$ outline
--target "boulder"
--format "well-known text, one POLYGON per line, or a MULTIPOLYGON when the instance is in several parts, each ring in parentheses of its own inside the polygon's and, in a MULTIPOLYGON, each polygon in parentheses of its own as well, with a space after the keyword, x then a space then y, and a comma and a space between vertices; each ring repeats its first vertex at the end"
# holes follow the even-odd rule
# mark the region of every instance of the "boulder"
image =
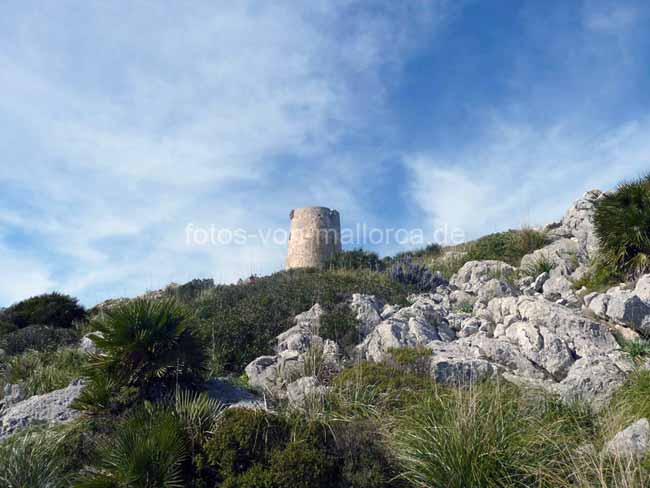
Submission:
POLYGON ((352 302, 350 303, 350 307, 355 314, 356 318, 359 322, 359 332, 363 338, 368 335, 383 319, 382 317, 383 307, 374 296, 355 293, 352 297, 352 302))
POLYGON ((230 408, 238 408, 267 409, 263 398, 241 386, 236 385, 224 378, 214 378, 207 381, 205 385, 206 391, 209 397, 217 400, 222 404, 230 408))
POLYGON ((545 281, 542 287, 544 297, 548 300, 552 301, 563 300, 568 304, 573 305, 578 305, 579 300, 574 291, 571 282, 566 276, 560 275, 551 276, 547 281, 545 281))
POLYGON ((593 257, 596 253, 598 249, 598 240, 595 234, 593 219, 596 203, 605 196, 601 190, 592 190, 587 192, 568 209, 559 225, 551 227, 547 227, 547 234, 551 239, 574 238, 580 247, 588 257, 593 257))
POLYGON ((98 352, 98 348, 92 338, 94 336, 98 337, 103 338, 103 334, 98 331, 93 332, 83 336, 80 341, 79 348, 82 352, 89 354, 95 354, 98 352))
POLYGON ((604 455, 627 458, 640 458, 645 456, 650 450, 650 423, 646 417, 638 420, 614 436, 605 446, 603 450, 604 455))
POLYGON ((85 387, 82 381, 76 381, 65 388, 41 395, 36 395, 15 404, 6 409, 0 417, 0 439, 9 435, 21 429, 34 425, 48 423, 63 423, 71 421, 79 416, 80 412, 71 408, 71 405, 85 387))
POLYGON ((641 277, 638 281, 635 288, 635 293, 640 299, 649 304, 650 304, 650 274, 646 274, 641 277))
POLYGON ((629 326, 640 333, 645 334, 650 333, 650 305, 644 301, 637 295, 635 291, 627 290, 617 287, 608 291, 607 295, 609 296, 606 313, 608 318, 615 321, 629 326))
POLYGON ((318 379, 312 375, 307 377, 303 377, 287 385, 287 398, 291 406, 295 408, 305 408, 314 403, 315 402, 320 403, 325 395, 327 390, 327 388, 321 385, 318 379))
POLYGON ((493 260, 486 260, 484 261, 470 261, 464 264, 458 272, 451 277, 450 284, 461 290, 466 292, 477 293, 483 285, 494 278, 501 279, 508 277, 514 277, 516 274, 516 269, 508 264, 504 262, 493 260))

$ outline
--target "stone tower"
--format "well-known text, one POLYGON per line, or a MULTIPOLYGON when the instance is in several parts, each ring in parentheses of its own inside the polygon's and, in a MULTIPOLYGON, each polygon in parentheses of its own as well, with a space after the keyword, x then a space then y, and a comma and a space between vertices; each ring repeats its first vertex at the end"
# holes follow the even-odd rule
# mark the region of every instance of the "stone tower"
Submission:
POLYGON ((341 236, 340 217, 338 211, 322 207, 307 207, 292 210, 290 214, 291 224, 291 232, 289 238, 286 268, 320 267, 327 259, 336 253, 341 251, 341 236))

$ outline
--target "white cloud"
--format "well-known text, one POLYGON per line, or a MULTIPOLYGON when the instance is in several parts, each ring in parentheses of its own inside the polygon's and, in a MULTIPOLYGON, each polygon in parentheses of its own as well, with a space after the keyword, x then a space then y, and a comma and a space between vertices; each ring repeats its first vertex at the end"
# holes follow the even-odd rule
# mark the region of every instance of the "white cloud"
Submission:
MULTIPOLYGON (((341 136, 362 132, 367 123, 381 129, 384 92, 403 56, 444 13, 438 5, 347 2, 269 2, 193 3, 192 8, 152 2, 117 2, 95 5, 61 2, 45 5, 16 4, 4 9, 0 27, 0 148, 7 162, 0 166, 0 185, 7 189, 5 210, 0 213, 0 230, 27 232, 41 257, 30 258, 32 285, 1 295, 15 297, 55 287, 81 296, 88 303, 116 294, 131 294, 172 281, 207 275, 230 281, 249 272, 282 267, 284 249, 255 246, 229 249, 210 248, 198 253, 181 245, 184 225, 192 221, 253 228, 288 224, 287 213, 298 202, 356 207, 350 187, 326 186, 351 170, 326 163, 341 136), (291 165, 304 166, 305 170, 292 180, 291 165)), ((14 249, 20 258, 28 249, 14 249)))
POLYGON ((573 201, 592 188, 610 189, 622 180, 640 175, 650 167, 650 119, 640 120, 615 127, 604 133, 595 134, 590 124, 584 121, 576 127, 562 126, 538 127, 496 119, 486 127, 484 137, 452 154, 438 154, 434 151, 404 156, 404 161, 411 173, 411 185, 416 202, 429 217, 431 225, 436 228, 445 224, 463 229, 469 239, 486 233, 526 226, 536 226, 558 220, 573 201))

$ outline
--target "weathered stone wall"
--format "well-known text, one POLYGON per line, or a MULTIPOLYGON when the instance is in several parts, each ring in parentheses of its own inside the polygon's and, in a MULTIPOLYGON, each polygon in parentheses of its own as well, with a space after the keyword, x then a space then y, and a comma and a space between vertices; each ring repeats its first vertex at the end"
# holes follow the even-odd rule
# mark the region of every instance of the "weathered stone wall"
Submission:
POLYGON ((325 260, 341 250, 341 238, 340 217, 338 212, 324 207, 307 207, 292 210, 290 215, 291 223, 291 232, 289 240, 286 268, 320 267, 325 260))

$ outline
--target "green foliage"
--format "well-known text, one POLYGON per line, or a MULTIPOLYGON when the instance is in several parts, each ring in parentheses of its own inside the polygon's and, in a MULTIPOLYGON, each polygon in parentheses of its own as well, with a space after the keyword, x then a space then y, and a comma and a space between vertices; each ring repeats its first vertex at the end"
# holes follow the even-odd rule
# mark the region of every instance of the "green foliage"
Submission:
POLYGON ((205 448, 209 462, 218 472, 217 478, 223 487, 254 488, 264 487, 277 488, 294 487, 351 488, 377 488, 390 486, 390 481, 396 474, 385 451, 377 440, 376 425, 366 422, 325 424, 300 417, 294 417, 244 409, 232 409, 224 412, 205 448))
POLYGON ((237 285, 219 286, 194 304, 202 321, 204 341, 209 344, 212 374, 241 373, 246 365, 259 356, 272 353, 272 339, 293 325, 291 320, 294 316, 307 310, 317 302, 325 308, 330 308, 349 297, 353 293, 373 294, 390 303, 404 303, 409 290, 398 283, 391 282, 385 274, 361 270, 352 271, 336 270, 323 271, 303 269, 281 272, 257 279, 254 283, 237 285))
POLYGON ((184 479, 183 466, 188 457, 188 447, 183 435, 183 430, 178 418, 169 409, 153 408, 152 410, 142 409, 130 415, 119 427, 115 435, 105 442, 100 449, 100 466, 83 476, 74 486, 80 488, 180 488, 185 486, 184 479))
POLYGON ((60 437, 55 434, 47 432, 26 432, 11 437, 0 444, 0 485, 4 488, 62 488, 68 486, 62 468, 60 452, 60 437))
POLYGON ((610 261, 605 260, 601 255, 593 259, 586 274, 578 280, 574 282, 573 289, 580 289, 584 287, 590 292, 596 291, 599 292, 604 292, 613 286, 626 280, 625 274, 621 271, 610 261))
POLYGON ((86 312, 84 308, 78 304, 78 300, 69 296, 57 293, 53 293, 33 297, 15 304, 5 309, 2 313, 2 320, 13 324, 18 328, 23 328, 32 325, 46 325, 54 327, 68 328, 72 326, 74 322, 84 320, 86 316, 86 312))
POLYGON ((403 348, 390 348, 387 352, 398 365, 411 365, 413 364, 422 358, 430 358, 432 354, 431 351, 424 348, 414 348, 407 347, 403 348))
POLYGON ((600 246, 600 251, 605 261, 629 276, 634 277, 650 271, 650 175, 634 181, 621 183, 615 191, 607 194, 597 202, 594 218, 595 230, 600 246))
POLYGON ((352 251, 345 251, 337 253, 329 259, 323 265, 324 269, 333 269, 354 270, 363 269, 373 271, 383 271, 385 267, 384 262, 380 259, 376 253, 365 251, 360 248, 352 251))
POLYGON ((541 256, 531 263, 522 270, 525 274, 529 276, 536 277, 544 273, 550 273, 554 269, 555 265, 552 261, 545 256, 541 256))
POLYGON ((62 346, 71 345, 78 341, 78 335, 74 330, 38 325, 31 325, 6 334, 0 338, 0 349, 4 350, 7 355, 15 355, 30 350, 41 351, 41 352, 54 350, 62 346))
POLYGON ((432 243, 423 248, 399 253, 389 260, 393 261, 412 260, 418 262, 425 262, 432 259, 438 258, 442 254, 443 250, 442 246, 436 243, 432 243))
POLYGON ((334 390, 330 400, 338 403, 337 408, 341 410, 351 409, 360 412, 364 417, 368 411, 380 411, 391 412, 409 405, 425 393, 435 388, 435 384, 429 375, 419 374, 411 369, 386 363, 361 362, 354 366, 345 369, 333 379, 334 390))
POLYGON ((638 339, 636 340, 624 340, 622 344, 623 351, 630 355, 630 356, 635 362, 639 362, 650 355, 650 341, 645 339, 638 339))
POLYGON ((0 338, 4 335, 10 333, 11 333, 17 330, 17 328, 13 323, 6 321, 1 318, 1 311, 0 314, 0 338))
POLYGON ((414 486, 461 488, 472 486, 508 487, 515 486, 556 486, 557 479, 562 479, 566 453, 576 448, 584 434, 574 421, 570 425, 563 415, 555 415, 555 408, 550 412, 539 399, 526 400, 515 387, 487 383, 467 389, 439 389, 415 406, 401 420, 395 438, 395 447, 405 470, 404 475, 414 486))
POLYGON ((97 372, 88 374, 90 381, 96 381, 98 376, 104 375, 116 385, 138 388, 142 398, 159 398, 177 385, 192 386, 200 380, 205 360, 203 350, 193 328, 193 318, 187 309, 174 300, 151 301, 142 299, 138 299, 117 306, 105 312, 95 325, 96 329, 102 334, 92 337, 101 353, 89 356, 90 368, 97 372))
POLYGON ((359 322, 354 314, 349 307, 344 304, 336 305, 332 310, 326 312, 321 316, 320 321, 319 335, 324 339, 329 339, 336 342, 348 353, 359 341, 359 334, 358 332, 359 322))
POLYGON ((617 415, 622 413, 632 421, 642 418, 650 418, 650 371, 646 370, 638 370, 629 376, 626 382, 614 395, 610 403, 609 410, 617 415))
POLYGON ((548 243, 546 236, 541 232, 530 229, 523 229, 521 230, 512 230, 504 232, 487 235, 467 245, 466 254, 467 261, 476 260, 490 260, 490 259, 503 261, 514 266, 518 266, 523 256, 543 247, 548 243))
POLYGON ((441 257, 433 262, 433 268, 441 271, 446 278, 450 278, 455 273, 467 262, 477 260, 496 260, 503 261, 514 266, 519 266, 522 257, 548 244, 548 239, 544 233, 536 230, 524 228, 520 230, 512 230, 491 234, 471 242, 446 249, 453 254, 441 257))
POLYGON ((4 364, 0 364, 0 388, 3 384, 12 383, 18 383, 22 384, 28 396, 45 393, 68 386, 70 382, 80 377, 86 360, 85 354, 73 349, 62 349, 57 351, 45 352, 29 351, 11 358, 4 364))

